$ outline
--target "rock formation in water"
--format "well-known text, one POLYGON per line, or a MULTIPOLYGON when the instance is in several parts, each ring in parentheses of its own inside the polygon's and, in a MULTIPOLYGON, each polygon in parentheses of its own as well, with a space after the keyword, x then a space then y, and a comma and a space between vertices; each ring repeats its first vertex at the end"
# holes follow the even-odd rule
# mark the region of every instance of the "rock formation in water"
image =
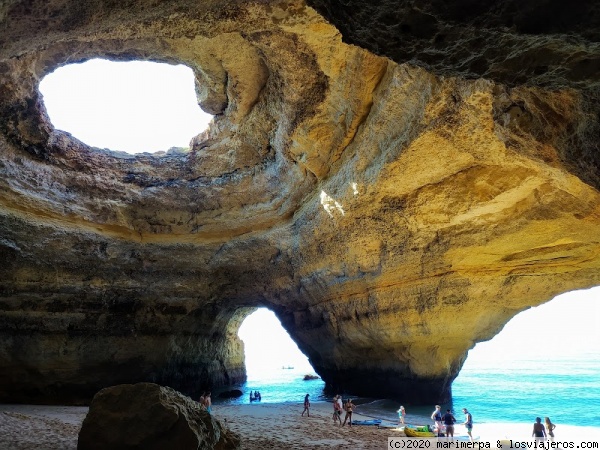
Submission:
POLYGON ((528 4, 527 14, 512 14, 508 0, 480 14, 459 15, 466 0, 446 2, 448 10, 438 11, 435 4, 405 16, 397 1, 398 12, 381 18, 364 6, 342 16, 334 3, 314 2, 334 25, 302 1, 258 2, 123 1, 11 0, 0 8, 0 401, 87 402, 102 386, 143 381, 159 382, 195 396, 200 388, 230 385, 245 379, 243 347, 236 333, 241 322, 255 307, 270 307, 328 385, 360 395, 397 397, 411 403, 444 401, 468 351, 477 342, 491 338, 518 312, 572 289, 590 287, 600 282, 599 108, 598 79, 598 56, 596 9, 584 1, 587 19, 535 29, 536 11, 544 9, 542 2, 528 4), (189 151, 134 155, 90 147, 50 125, 38 87, 39 80, 59 66, 97 57, 187 64, 196 74, 198 103, 215 118, 209 130, 192 139, 189 151))

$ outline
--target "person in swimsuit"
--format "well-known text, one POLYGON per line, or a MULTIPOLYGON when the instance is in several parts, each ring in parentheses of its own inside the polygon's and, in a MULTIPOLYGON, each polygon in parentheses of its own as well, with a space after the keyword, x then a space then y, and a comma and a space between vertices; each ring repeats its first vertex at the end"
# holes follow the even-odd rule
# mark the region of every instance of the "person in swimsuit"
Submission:
POLYGON ((211 414, 212 408, 211 392, 207 392, 204 398, 204 406, 205 406, 208 413, 211 414))
POLYGON ((547 437, 548 435, 552 441, 554 437, 554 433, 553 431, 556 427, 556 425, 552 423, 549 417, 545 417, 545 422, 547 433, 547 437))
POLYGON ((456 420, 452 413, 450 409, 447 409, 447 411, 442 418, 446 428, 446 439, 447 441, 450 437, 453 441, 454 433, 454 424, 456 420))
POLYGON ((405 424, 405 416, 406 414, 404 406, 401 405, 398 411, 399 420, 399 424, 405 424))
POLYGON ((439 435, 441 431, 442 427, 442 420, 441 407, 440 405, 436 405, 434 411, 431 416, 431 419, 434 421, 437 433, 439 435))
POLYGON ((473 443, 472 431, 473 425, 473 421, 471 413, 468 412, 467 408, 463 408, 462 410, 465 415, 465 420, 464 424, 466 429, 469 436, 469 440, 473 443))
POLYGON ((309 394, 306 394, 305 398, 304 399, 304 409, 302 413, 302 415, 303 417, 305 412, 306 412, 308 417, 310 417, 309 409, 310 407, 309 394))
POLYGON ((346 412, 344 421, 342 425, 343 426, 345 425, 347 420, 348 420, 349 427, 352 427, 352 414, 355 407, 355 405, 353 404, 351 399, 349 399, 344 406, 345 406, 345 410, 346 412))
POLYGON ((334 410, 333 415, 333 420, 335 425, 335 422, 339 422, 339 423, 341 427, 341 407, 339 403, 338 402, 338 397, 336 394, 333 399, 333 408, 334 410))
POLYGON ((541 418, 537 417, 533 426, 532 436, 537 440, 543 440, 546 438, 546 434, 544 426, 541 422, 541 418))

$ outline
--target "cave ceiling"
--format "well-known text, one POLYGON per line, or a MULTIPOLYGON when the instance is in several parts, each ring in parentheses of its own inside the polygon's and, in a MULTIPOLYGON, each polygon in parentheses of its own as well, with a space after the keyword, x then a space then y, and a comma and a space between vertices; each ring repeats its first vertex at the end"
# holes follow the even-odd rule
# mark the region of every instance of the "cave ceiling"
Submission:
POLYGON ((326 383, 362 395, 395 396, 416 401, 444 401, 470 347, 495 335, 514 314, 569 290, 594 286, 600 283, 599 26, 598 4, 585 0, 569 8, 557 2, 473 1, 390 2, 282 1, 26 1, 14 0, 0 3, 0 384, 5 400, 85 401, 100 387, 123 382, 154 380, 192 394, 200 386, 229 385, 244 379, 243 347, 236 334, 241 319, 259 305, 272 308, 326 383), (195 73, 198 105, 214 117, 209 129, 192 139, 189 149, 134 155, 91 147, 51 125, 37 84, 57 67, 98 57, 119 61, 142 60, 188 65, 195 73))

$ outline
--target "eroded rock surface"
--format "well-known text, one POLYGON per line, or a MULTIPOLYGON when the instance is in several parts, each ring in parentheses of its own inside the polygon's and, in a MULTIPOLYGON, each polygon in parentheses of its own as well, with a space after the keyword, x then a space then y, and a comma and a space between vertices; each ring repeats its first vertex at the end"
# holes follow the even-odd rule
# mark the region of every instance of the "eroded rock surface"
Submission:
POLYGON ((409 62, 439 74, 472 78, 484 77, 513 86, 521 84, 553 87, 576 86, 582 88, 597 86, 600 79, 600 56, 597 48, 600 38, 600 8, 595 0, 583 0, 576 3, 554 0, 522 2, 518 0, 498 0, 483 2, 475 0, 455 0, 451 1, 425 0, 417 2, 406 0, 394 0, 382 2, 372 2, 361 0, 309 0, 308 3, 319 11, 339 29, 347 42, 362 46, 377 54, 386 56, 400 63, 409 62))
MULTIPOLYGON (((242 345, 236 334, 242 319, 258 305, 272 308, 326 383, 356 394, 394 396, 411 403, 444 401, 470 347, 492 337, 515 314, 565 291, 597 285, 600 279, 600 221, 597 72, 570 83, 520 83, 517 71, 512 83, 490 71, 463 73, 453 67, 463 57, 450 46, 441 49, 448 54, 447 71, 390 60, 343 42, 340 32, 302 1, 258 3, 173 1, 169 2, 29 2, 14 0, 0 8, 0 46, 0 401, 87 402, 100 387, 151 380, 197 397, 199 389, 241 382, 245 376, 242 345), (189 152, 128 155, 89 147, 50 125, 37 86, 42 77, 59 66, 95 57, 185 63, 196 72, 198 103, 216 117, 209 130, 193 139, 189 152)), ((578 29, 594 58, 599 57, 593 32, 583 21, 578 29)), ((508 59, 518 44, 494 47, 508 59)), ((554 43, 560 42, 553 30, 542 30, 554 43)), ((517 40, 522 33, 503 31, 517 40)))

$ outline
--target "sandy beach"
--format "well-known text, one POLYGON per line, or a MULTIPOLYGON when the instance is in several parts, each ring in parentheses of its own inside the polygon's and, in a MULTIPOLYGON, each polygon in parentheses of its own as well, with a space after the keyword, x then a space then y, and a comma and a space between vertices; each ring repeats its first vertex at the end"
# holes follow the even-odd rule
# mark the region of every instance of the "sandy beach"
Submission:
MULTIPOLYGON (((400 429, 367 426, 339 427, 331 420, 332 408, 329 403, 313 403, 309 417, 301 417, 302 404, 276 404, 264 403, 248 405, 213 405, 213 413, 216 418, 224 422, 242 437, 242 450, 286 449, 387 449, 388 437, 399 437, 404 435, 400 429)), ((61 450, 76 449, 79 430, 88 409, 84 407, 17 405, 0 405, 0 450, 54 449, 61 450)), ((530 440, 531 424, 499 423, 475 424, 473 435, 479 437, 481 441, 495 442, 499 439, 530 440)), ((557 424, 556 441, 585 441, 598 442, 600 438, 600 427, 580 427, 557 424)), ((455 434, 465 436, 465 430, 462 425, 457 425, 455 434)), ((354 416, 355 420, 370 419, 361 415, 359 406, 354 416)))

